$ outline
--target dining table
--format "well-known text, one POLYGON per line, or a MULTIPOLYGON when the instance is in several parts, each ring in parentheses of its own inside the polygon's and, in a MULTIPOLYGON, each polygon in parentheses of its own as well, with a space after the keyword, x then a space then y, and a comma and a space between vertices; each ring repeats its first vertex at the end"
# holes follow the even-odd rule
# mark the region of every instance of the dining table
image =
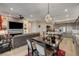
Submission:
POLYGON ((58 47, 60 43, 59 42, 61 41, 57 42, 59 43, 55 45, 56 44, 54 44, 50 41, 45 40, 41 37, 36 37, 32 38, 32 40, 33 41, 43 44, 44 47, 49 46, 53 48, 51 49, 54 49, 58 47))

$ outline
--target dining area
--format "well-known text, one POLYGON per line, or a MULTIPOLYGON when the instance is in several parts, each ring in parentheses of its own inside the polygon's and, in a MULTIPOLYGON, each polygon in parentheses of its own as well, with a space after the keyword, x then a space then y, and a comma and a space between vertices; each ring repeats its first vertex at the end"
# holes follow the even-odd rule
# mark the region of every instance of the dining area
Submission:
MULTIPOLYGON (((79 28, 75 28, 79 26, 79 24, 76 24, 79 18, 79 17, 77 18, 72 19, 68 20, 64 19, 65 15, 68 17, 69 16, 65 14, 68 13, 69 13, 71 9, 75 11, 75 7, 79 6, 79 4, 72 4, 74 3, 70 4, 71 3, 65 4, 58 4, 48 3, 44 4, 40 3, 36 4, 19 4, 15 3, 17 4, 8 4, 4 5, 5 4, 0 4, 0 6, 4 6, 3 8, 5 12, 5 7, 9 6, 9 7, 11 12, 12 10, 13 9, 15 10, 21 8, 23 9, 21 10, 23 12, 22 15, 17 15, 17 17, 5 16, 2 14, 0 17, 1 17, 0 22, 1 24, 0 28, 1 26, 0 35, 0 56, 5 56, 3 55, 8 56, 75 56, 79 55, 78 51, 76 50, 79 50, 76 46, 78 46, 74 44, 78 41, 75 41, 78 40, 78 35, 74 32, 77 32, 79 34, 77 30, 79 29, 79 28), (13 7, 17 6, 18 8, 14 9, 10 7, 10 5, 16 5, 13 7), (28 8, 26 8, 24 10, 24 6, 28 8), (47 11, 47 13, 44 13, 44 11, 47 11), (32 14, 30 13, 35 12, 32 14), (60 15, 61 17, 57 16, 60 15), (26 11, 27 9, 28 13, 26 11), (28 16, 28 17, 25 16, 29 15, 28 16), (77 36, 77 40, 76 37, 76 35, 77 36), (41 17, 36 17, 39 16, 41 17), (40 12, 42 13, 39 13, 40 12), (55 13, 52 13, 53 12, 55 13)), ((77 11, 79 8, 76 8, 77 11)), ((19 14, 20 12, 20 11, 18 12, 19 14)), ((73 13, 72 16, 74 15, 73 13)), ((72 10, 71 12, 73 12, 72 10)))
POLYGON ((78 57, 79 55, 79 12, 79 5, 78 1, 74 0, 71 1, 67 0, 60 0, 62 1, 54 0, 55 1, 51 0, 33 0, 15 0, 11 1, 7 0, 6 1, 2 0, 1 2, 0 0, 0 59, 79 59, 78 57))
POLYGON ((60 43, 62 42, 63 38, 61 33, 57 32, 46 32, 48 33, 44 32, 44 34, 36 37, 31 38, 33 39, 28 39, 26 40, 28 48, 28 56, 65 56, 65 51, 61 50, 60 49, 60 43))
POLYGON ((49 32, 51 33, 47 32, 49 33, 45 32, 44 32, 42 36, 40 33, 34 33, 22 35, 17 35, 13 37, 12 36, 11 43, 11 49, 10 50, 3 53, 0 53, 0 56, 5 56, 3 55, 8 56, 73 56, 77 55, 75 48, 75 46, 74 46, 71 38, 62 37, 64 36, 60 33, 58 32, 49 32))
MULTIPOLYGON (((65 55, 65 51, 61 50, 60 49, 60 43, 62 42, 63 38, 61 33, 57 32, 42 32, 44 33, 40 32, 42 33, 35 33, 20 35, 16 35, 9 40, 11 40, 9 46, 10 44, 10 50, 0 53, 0 55, 18 55, 33 56, 60 56, 58 55, 62 56, 60 55, 64 56, 65 55), (20 53, 21 51, 21 55, 20 53)), ((4 45, 3 48, 5 47, 4 45)))

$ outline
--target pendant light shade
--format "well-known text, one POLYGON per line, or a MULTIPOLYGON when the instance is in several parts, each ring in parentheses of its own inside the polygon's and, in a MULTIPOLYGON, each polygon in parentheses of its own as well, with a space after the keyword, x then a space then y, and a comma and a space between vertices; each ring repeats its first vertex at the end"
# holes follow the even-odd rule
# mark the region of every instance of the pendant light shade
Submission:
POLYGON ((51 14, 47 14, 45 18, 46 23, 47 22, 51 22, 52 21, 52 17, 49 15, 51 14))
POLYGON ((45 15, 45 20, 47 23, 52 22, 52 18, 50 14, 49 13, 49 2, 48 5, 48 12, 46 16, 45 15))

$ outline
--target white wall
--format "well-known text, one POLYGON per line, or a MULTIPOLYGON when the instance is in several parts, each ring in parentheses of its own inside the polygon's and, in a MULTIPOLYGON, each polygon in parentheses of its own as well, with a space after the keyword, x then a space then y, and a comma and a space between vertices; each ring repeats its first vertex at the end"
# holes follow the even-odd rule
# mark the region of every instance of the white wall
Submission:
POLYGON ((32 29, 32 33, 37 32, 47 31, 46 30, 46 23, 44 22, 32 22, 32 27, 31 25, 32 29), (40 29, 39 27, 40 24, 40 29))
POLYGON ((52 26, 51 24, 47 24, 46 22, 32 22, 32 27, 31 25, 32 29, 32 33, 37 32, 41 32, 46 31, 46 27, 47 25, 51 25, 52 26), (40 29, 39 27, 40 24, 40 29))

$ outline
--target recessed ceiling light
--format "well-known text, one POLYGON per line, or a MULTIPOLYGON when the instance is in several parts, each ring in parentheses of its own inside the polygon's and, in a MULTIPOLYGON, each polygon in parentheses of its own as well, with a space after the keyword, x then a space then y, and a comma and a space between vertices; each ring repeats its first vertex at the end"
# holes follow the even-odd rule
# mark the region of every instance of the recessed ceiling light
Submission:
POLYGON ((68 9, 65 9, 65 12, 68 12, 68 9))
POLYGON ((33 16, 34 15, 30 15, 31 19, 33 16))
POLYGON ((13 8, 10 8, 11 11, 13 11, 13 8))

